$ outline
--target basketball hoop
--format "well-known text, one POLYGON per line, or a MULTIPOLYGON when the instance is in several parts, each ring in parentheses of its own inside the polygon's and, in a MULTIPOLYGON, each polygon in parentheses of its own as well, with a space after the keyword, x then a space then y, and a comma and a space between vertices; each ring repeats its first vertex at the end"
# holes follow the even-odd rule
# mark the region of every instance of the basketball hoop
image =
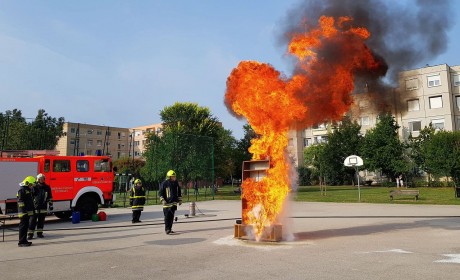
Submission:
POLYGON ((363 165, 363 161, 361 157, 354 155, 349 155, 344 161, 344 165, 350 167, 361 166, 363 165))
POLYGON ((361 197, 360 192, 360 185, 359 176, 358 167, 363 165, 363 161, 361 157, 354 155, 349 155, 344 161, 344 165, 348 167, 354 167, 356 173, 358 185, 358 192, 359 202, 361 197))

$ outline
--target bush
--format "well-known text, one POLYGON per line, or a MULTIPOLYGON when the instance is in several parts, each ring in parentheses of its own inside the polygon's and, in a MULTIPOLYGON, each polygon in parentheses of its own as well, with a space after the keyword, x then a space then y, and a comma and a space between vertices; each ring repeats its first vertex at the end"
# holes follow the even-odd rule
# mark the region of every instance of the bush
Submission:
POLYGON ((311 184, 311 174, 312 174, 311 170, 306 167, 302 166, 300 166, 299 168, 298 166, 299 186, 310 186, 311 184))

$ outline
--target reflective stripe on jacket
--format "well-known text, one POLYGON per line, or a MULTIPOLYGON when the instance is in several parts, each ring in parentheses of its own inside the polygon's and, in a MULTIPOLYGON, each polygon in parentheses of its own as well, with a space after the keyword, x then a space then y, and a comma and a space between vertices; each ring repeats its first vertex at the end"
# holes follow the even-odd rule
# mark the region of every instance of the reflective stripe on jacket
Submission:
POLYGON ((130 205, 131 205, 133 210, 143 210, 143 208, 145 204, 146 198, 146 194, 145 190, 142 186, 138 187, 136 186, 132 188, 130 192, 130 198, 129 196, 130 201, 130 205))
POLYGON ((167 180, 165 180, 162 184, 159 191, 160 200, 166 202, 166 204, 162 206, 165 208, 175 206, 182 200, 180 187, 177 181, 167 180))
POLYGON ((29 187, 27 186, 21 186, 17 194, 18 212, 18 217, 20 218, 26 215, 33 215, 34 213, 34 205, 32 193, 29 187))

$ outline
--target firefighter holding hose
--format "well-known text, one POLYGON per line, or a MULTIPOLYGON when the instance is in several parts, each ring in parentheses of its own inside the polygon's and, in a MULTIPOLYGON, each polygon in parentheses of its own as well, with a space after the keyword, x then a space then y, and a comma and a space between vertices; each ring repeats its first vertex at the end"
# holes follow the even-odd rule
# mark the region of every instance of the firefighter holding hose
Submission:
POLYGON ((167 235, 173 233, 172 228, 174 217, 175 211, 177 210, 177 206, 182 204, 181 190, 179 185, 176 179, 176 174, 173 170, 169 170, 166 175, 166 180, 162 184, 159 191, 160 200, 163 204, 163 208, 165 227, 165 231, 167 235))

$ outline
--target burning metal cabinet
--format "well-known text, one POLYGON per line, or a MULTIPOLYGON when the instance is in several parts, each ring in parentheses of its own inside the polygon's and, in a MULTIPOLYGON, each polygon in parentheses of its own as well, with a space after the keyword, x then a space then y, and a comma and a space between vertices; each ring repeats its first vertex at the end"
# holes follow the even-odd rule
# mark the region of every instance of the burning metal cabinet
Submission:
MULTIPOLYGON (((244 161, 242 167, 242 182, 249 178, 256 182, 260 181, 267 176, 267 173, 270 168, 270 160, 253 160, 251 161, 244 161)), ((241 188, 242 192, 242 217, 241 223, 235 224, 234 229, 234 237, 240 239, 252 239, 246 233, 251 230, 252 226, 245 219, 247 212, 253 210, 248 208, 247 202, 244 196, 245 188, 243 183, 241 188)), ((282 237, 282 225, 274 225, 269 228, 266 228, 262 236, 262 241, 281 241, 282 237)))

